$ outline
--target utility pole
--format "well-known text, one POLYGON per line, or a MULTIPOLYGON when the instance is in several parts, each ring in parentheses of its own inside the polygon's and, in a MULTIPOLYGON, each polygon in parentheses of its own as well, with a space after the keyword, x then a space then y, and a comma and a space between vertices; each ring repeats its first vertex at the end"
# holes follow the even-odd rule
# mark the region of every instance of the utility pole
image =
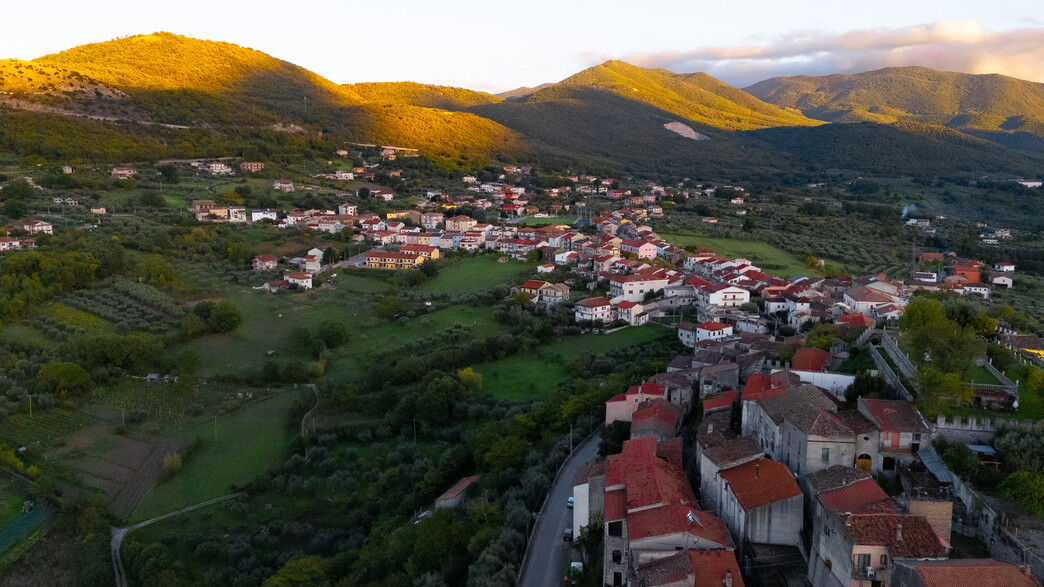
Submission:
POLYGON ((217 441, 217 415, 215 415, 214 418, 214 439, 216 443, 217 441))

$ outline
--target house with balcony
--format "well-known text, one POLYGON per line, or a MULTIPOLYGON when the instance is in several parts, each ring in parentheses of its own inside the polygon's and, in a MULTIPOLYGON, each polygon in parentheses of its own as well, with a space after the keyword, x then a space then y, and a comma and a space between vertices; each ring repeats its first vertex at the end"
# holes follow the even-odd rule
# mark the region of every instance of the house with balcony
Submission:
POLYGON ((946 549, 926 519, 921 516, 896 513, 855 513, 824 510, 820 523, 814 530, 808 572, 808 581, 814 587, 889 587, 901 585, 892 579, 896 563, 909 561, 944 560, 947 554, 946 549))

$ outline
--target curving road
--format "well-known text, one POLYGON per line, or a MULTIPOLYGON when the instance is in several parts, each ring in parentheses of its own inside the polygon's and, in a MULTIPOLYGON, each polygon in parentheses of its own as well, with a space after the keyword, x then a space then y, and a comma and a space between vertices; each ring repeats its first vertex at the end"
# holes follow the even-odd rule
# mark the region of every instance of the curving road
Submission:
POLYGON ((570 543, 563 540, 564 530, 572 525, 572 511, 566 507, 567 499, 572 496, 572 481, 579 467, 586 462, 594 460, 597 456, 601 435, 594 434, 578 447, 563 466, 557 476, 541 511, 536 525, 531 536, 531 549, 526 559, 519 584, 523 587, 543 587, 561 585, 570 559, 570 543))

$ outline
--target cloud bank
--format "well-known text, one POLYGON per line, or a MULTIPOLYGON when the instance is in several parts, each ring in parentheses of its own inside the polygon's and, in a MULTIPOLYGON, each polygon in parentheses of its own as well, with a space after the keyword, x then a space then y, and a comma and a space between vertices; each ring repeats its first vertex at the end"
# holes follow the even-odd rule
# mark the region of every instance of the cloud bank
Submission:
POLYGON ((658 67, 677 72, 705 72, 739 88, 770 77, 799 75, 825 75, 835 73, 853 73, 889 67, 918 65, 941 70, 978 74, 996 73, 1044 83, 1044 28, 1026 28, 1003 31, 988 30, 973 20, 943 20, 931 24, 892 29, 859 30, 838 34, 809 31, 787 34, 767 45, 701 47, 691 51, 631 54, 623 57, 625 61, 645 67, 658 67))

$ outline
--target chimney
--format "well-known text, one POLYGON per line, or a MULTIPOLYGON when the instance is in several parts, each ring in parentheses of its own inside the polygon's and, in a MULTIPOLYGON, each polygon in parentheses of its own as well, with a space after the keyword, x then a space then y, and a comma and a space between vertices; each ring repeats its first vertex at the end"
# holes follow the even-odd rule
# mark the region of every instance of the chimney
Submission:
POLYGON ((733 583, 731 572, 731 570, 727 570, 722 582, 724 587, 732 587, 733 583))
POLYGON ((756 462, 755 465, 755 476, 756 478, 760 478, 760 463, 756 462))
POLYGON ((711 422, 708 426, 708 434, 712 434, 714 431, 714 424, 712 423, 711 422))
POLYGON ((902 539, 902 525, 903 524, 899 523, 896 526, 896 541, 901 543, 902 539))

